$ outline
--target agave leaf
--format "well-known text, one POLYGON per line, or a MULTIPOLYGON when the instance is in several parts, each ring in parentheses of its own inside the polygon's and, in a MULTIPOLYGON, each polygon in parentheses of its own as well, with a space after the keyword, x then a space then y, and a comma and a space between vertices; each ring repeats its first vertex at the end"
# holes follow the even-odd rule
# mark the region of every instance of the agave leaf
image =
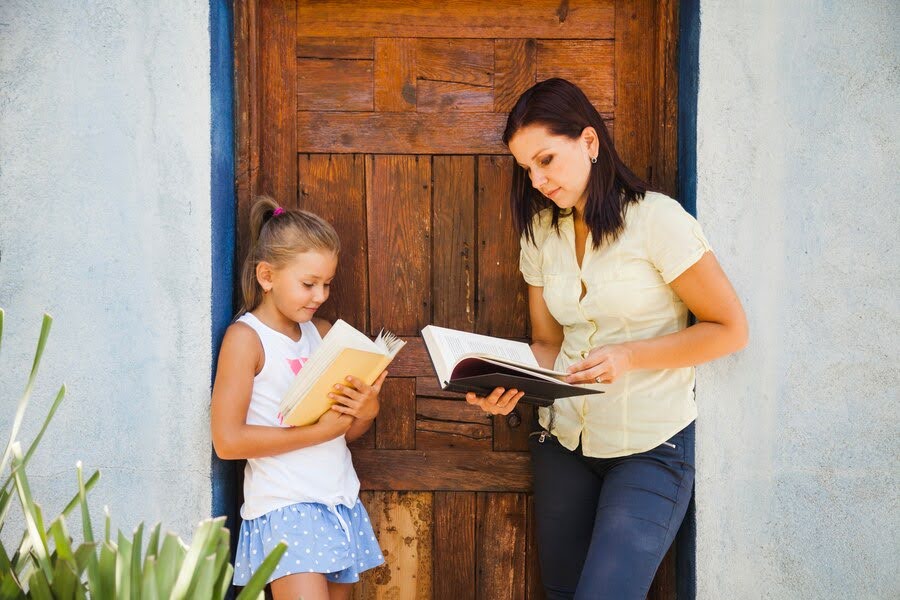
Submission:
POLYGON ((237 600, 255 600, 262 594, 268 578, 277 566, 281 558, 288 548, 286 543, 281 541, 269 554, 260 565, 236 599, 237 600))
MULTIPOLYGON (((66 393, 66 386, 62 385, 45 418, 41 428, 29 446, 22 463, 18 468, 24 468, 28 463, 41 440, 66 393)), ((13 473, 10 473, 2 487, 5 488, 13 477, 13 473)))
POLYGON ((50 525, 50 535, 52 536, 59 559, 70 562, 74 565, 76 564, 74 554, 71 545, 71 539, 68 534, 65 524, 64 518, 60 516, 50 525))
POLYGON ((26 596, 13 572, 0 569, 0 599, 7 600, 16 600, 25 599, 26 596))
POLYGON ((0 539, 0 574, 6 573, 12 571, 12 564, 5 548, 0 539))
POLYGON ((204 550, 208 547, 214 526, 212 520, 203 520, 195 530, 191 545, 188 550, 171 595, 174 600, 179 600, 183 598, 190 598, 197 578, 197 566, 209 552, 204 550))
MULTIPOLYGON (((40 511, 35 507, 24 470, 18 470, 14 478, 17 491, 21 502, 26 523, 26 527, 33 549, 33 553, 48 583, 52 583, 52 568, 48 559, 49 550, 44 529, 38 527, 37 521, 40 517, 40 511)), ((22 460, 21 449, 17 441, 12 448, 13 458, 12 463, 14 467, 22 460)))
MULTIPOLYGON (((75 507, 80 505, 81 495, 79 490, 62 511, 60 516, 64 516, 68 517, 75 507)), ((90 491, 100 479, 100 471, 96 470, 93 474, 85 483, 85 492, 90 491)))
POLYGON ((167 533, 164 538, 157 562, 157 573, 158 591, 161 598, 171 598, 173 589, 184 559, 186 552, 186 548, 179 538, 174 533, 167 533))
POLYGON ((190 598, 207 600, 212 598, 215 581, 216 570, 215 561, 215 556, 209 555, 202 559, 198 567, 198 571, 195 577, 195 581, 190 598))
POLYGON ((52 317, 45 313, 43 319, 41 331, 31 371, 24 391, 19 401, 15 415, 9 439, 2 458, 0 461, 0 473, 5 471, 12 452, 12 446, 17 438, 19 429, 23 420, 25 410, 29 400, 34 384, 37 375, 37 371, 41 360, 52 323, 52 317))
POLYGON ((218 576, 216 588, 214 591, 214 597, 218 600, 224 600, 227 595, 231 585, 234 570, 230 563, 226 561, 224 571, 218 576))
POLYGON ((52 589, 53 596, 55 600, 70 600, 74 599, 77 587, 81 586, 81 582, 79 576, 73 571, 73 564, 62 560, 55 562, 54 573, 54 577, 52 589))
POLYGON ((121 600, 130 600, 131 596, 131 565, 133 550, 133 544, 119 531, 117 536, 118 540, 116 554, 116 586, 117 598, 121 600))
POLYGON ((157 556, 160 530, 160 523, 157 523, 152 530, 148 542, 145 560, 157 556))
POLYGON ((93 542, 94 540, 90 516, 86 496, 86 487, 83 478, 83 471, 80 459, 76 464, 76 468, 79 491, 79 501, 81 505, 83 535, 85 542, 93 542))
POLYGON ((116 598, 116 574, 117 552, 115 546, 109 543, 103 543, 100 547, 100 554, 98 568, 99 577, 98 579, 99 587, 90 589, 92 598, 116 598))
POLYGON ((77 565, 77 572, 80 574, 84 572, 92 558, 96 563, 96 555, 97 543, 83 543, 75 550, 74 555, 75 564, 77 565))
POLYGON ((156 560, 155 556, 146 556, 142 577, 141 600, 160 600, 157 581, 156 570, 156 560))
POLYGON ((141 563, 142 537, 144 524, 140 523, 136 529, 133 537, 130 570, 131 592, 131 598, 135 600, 140 600, 140 596, 142 584, 142 568, 141 563))
POLYGON ((50 583, 42 570, 35 570, 29 579, 29 587, 28 596, 36 600, 54 600, 53 593, 51 590, 50 583))
POLYGON ((0 491, 0 530, 1 532, 7 514, 11 504, 12 492, 13 491, 4 486, 0 491))

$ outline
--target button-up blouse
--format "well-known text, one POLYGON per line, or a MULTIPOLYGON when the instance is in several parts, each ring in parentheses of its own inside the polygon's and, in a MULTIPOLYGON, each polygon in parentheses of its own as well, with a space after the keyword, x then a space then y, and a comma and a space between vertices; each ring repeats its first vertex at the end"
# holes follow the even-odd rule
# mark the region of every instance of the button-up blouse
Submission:
MULTIPOLYGON (((521 236, 520 269, 528 285, 543 288, 543 297, 550 312, 563 329, 564 338, 553 368, 563 371, 594 347, 662 336, 686 328, 689 310, 668 285, 711 249, 697 221, 672 198, 649 191, 641 201, 628 205, 621 234, 615 241, 594 250, 589 232, 581 268, 576 260, 574 223, 571 214, 560 216, 558 233, 552 225, 552 213, 549 208, 534 216, 534 243, 521 236), (587 291, 581 299, 582 283, 587 291)), ((586 457, 617 457, 642 452, 658 446, 693 421, 697 413, 694 397, 694 367, 629 371, 610 384, 591 385, 605 394, 558 399, 551 409, 540 409, 540 424, 557 437, 562 445, 574 451, 580 442, 586 457)))

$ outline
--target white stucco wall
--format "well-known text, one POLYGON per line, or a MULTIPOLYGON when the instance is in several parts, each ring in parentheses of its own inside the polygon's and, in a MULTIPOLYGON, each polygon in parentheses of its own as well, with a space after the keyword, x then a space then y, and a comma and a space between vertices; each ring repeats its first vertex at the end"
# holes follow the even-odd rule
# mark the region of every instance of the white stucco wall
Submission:
MULTIPOLYGON (((0 3, 0 306, 7 310, 0 368, 0 435, 5 446, 14 407, 24 383, 43 311, 51 312, 55 322, 22 439, 30 440, 57 387, 65 381, 70 391, 29 471, 36 495, 49 516, 55 515, 76 489, 74 464, 81 458, 87 471, 102 470, 102 480, 90 495, 99 525, 104 504, 109 505, 115 527, 128 531, 140 521, 162 521, 164 526, 188 537, 197 521, 210 514, 210 447, 207 418, 210 381, 210 108, 208 3, 122 1, 38 2, 6 0, 0 3)), ((79 531, 77 518, 70 528, 79 531)))
POLYGON ((743 300, 751 323, 751 345, 739 355, 698 369, 697 569, 699 598, 900 598, 900 494, 900 428, 898 424, 900 301, 900 221, 898 217, 900 109, 900 4, 893 0, 857 2, 701 1, 700 75, 698 123, 698 215, 743 300))

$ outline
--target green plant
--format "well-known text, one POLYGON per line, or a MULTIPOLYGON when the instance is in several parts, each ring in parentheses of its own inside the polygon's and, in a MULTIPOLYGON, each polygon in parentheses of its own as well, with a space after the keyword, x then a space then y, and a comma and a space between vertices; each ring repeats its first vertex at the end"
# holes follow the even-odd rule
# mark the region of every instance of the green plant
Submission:
MULTIPOLYGON (((172 532, 161 536, 159 523, 151 530, 144 550, 144 525, 139 525, 130 539, 120 532, 113 538, 110 533, 110 515, 106 513, 103 537, 96 540, 85 494, 99 481, 100 472, 96 471, 85 481, 80 461, 76 468, 78 492, 47 528, 40 505, 33 500, 25 469, 67 391, 64 384, 59 390, 37 435, 24 454, 17 437, 34 384, 52 322, 50 315, 44 315, 36 352, 25 390, 18 403, 9 438, 0 463, 0 478, 6 474, 0 494, 0 531, 2 531, 14 496, 21 505, 26 527, 18 546, 11 555, 0 541, 0 600, 25 598, 46 599, 117 599, 133 600, 225 598, 234 570, 229 563, 229 536, 223 517, 202 521, 195 531, 191 545, 187 546, 172 532), (66 518, 80 506, 83 542, 75 547, 67 529, 66 518)), ((283 543, 266 558, 261 567, 238 596, 238 600, 262 598, 265 582, 287 548, 283 543)), ((2 339, 4 311, 0 308, 0 343, 2 339)))

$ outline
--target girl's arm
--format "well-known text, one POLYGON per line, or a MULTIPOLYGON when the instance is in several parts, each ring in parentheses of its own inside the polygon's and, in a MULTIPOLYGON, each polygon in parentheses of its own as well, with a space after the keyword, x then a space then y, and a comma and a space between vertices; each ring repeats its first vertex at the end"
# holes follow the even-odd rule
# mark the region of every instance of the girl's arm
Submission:
POLYGON ((697 323, 681 331, 654 338, 593 348, 586 359, 572 365, 569 370, 571 374, 566 380, 571 383, 592 383, 599 377, 601 382, 610 383, 629 370, 644 369, 661 369, 694 366, 737 351, 748 343, 748 326, 742 306, 730 282, 713 254, 707 251, 697 262, 669 284, 673 290, 696 317, 697 323))
POLYGON ((290 428, 250 425, 246 423, 254 378, 264 363, 264 350, 254 330, 239 322, 229 327, 224 337, 219 357, 211 404, 211 430, 214 447, 218 456, 223 459, 241 459, 271 456, 297 449, 322 443, 339 436, 347 431, 352 423, 351 417, 329 411, 314 425, 290 428))

